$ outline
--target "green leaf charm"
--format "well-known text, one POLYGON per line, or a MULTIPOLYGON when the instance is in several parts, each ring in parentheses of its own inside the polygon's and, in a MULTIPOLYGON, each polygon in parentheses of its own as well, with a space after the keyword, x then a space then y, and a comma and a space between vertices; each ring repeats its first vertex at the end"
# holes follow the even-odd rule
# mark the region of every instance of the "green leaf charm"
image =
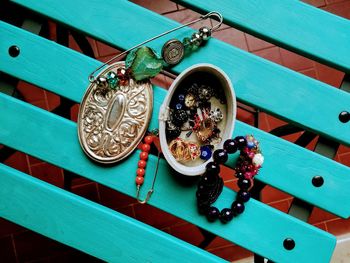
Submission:
POLYGON ((130 68, 136 56, 136 51, 139 49, 132 49, 134 50, 130 51, 126 57, 125 62, 125 67, 126 69, 130 68))
POLYGON ((151 78, 155 76, 162 70, 163 66, 163 60, 157 56, 155 52, 150 47, 143 46, 131 52, 127 55, 125 63, 126 67, 131 69, 133 78, 138 81, 151 78))

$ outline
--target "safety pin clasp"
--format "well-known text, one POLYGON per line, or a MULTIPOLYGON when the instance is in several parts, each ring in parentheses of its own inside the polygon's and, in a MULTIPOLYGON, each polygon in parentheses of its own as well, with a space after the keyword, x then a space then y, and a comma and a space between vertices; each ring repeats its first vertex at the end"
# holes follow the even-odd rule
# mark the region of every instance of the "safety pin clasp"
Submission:
POLYGON ((150 189, 147 193, 146 198, 143 200, 140 199, 140 190, 141 188, 139 184, 137 187, 137 193, 136 198, 138 202, 138 203, 142 204, 146 204, 149 200, 151 196, 154 191, 154 189, 150 189))
POLYGON ((99 71, 100 71, 107 65, 118 58, 126 54, 132 50, 144 45, 145 44, 161 37, 175 31, 187 26, 191 25, 206 19, 210 18, 212 17, 217 19, 215 20, 219 20, 217 24, 210 28, 211 33, 215 31, 222 25, 223 21, 223 17, 219 12, 215 11, 212 11, 204 15, 202 15, 197 19, 193 20, 189 22, 174 28, 155 36, 136 45, 111 58, 92 72, 90 74, 88 77, 89 82, 91 83, 95 83, 97 79, 98 78, 94 75, 99 71))
MULTIPOLYGON (((154 188, 156 179, 158 172, 160 157, 161 153, 161 149, 159 143, 159 139, 160 138, 156 137, 158 139, 154 139, 154 143, 156 147, 158 150, 157 162, 156 167, 154 174, 152 183, 151 187, 147 193, 146 198, 143 200, 140 199, 140 195, 141 185, 137 185, 136 196, 137 201, 142 204, 146 204, 149 200, 154 191, 154 188), (158 144, 157 142, 158 140, 158 144)), ((158 135, 158 131, 157 129, 152 132, 154 135, 158 135)))
POLYGON ((218 29, 222 25, 223 21, 223 17, 220 12, 214 11, 212 11, 206 14, 201 16, 202 19, 206 19, 211 17, 215 17, 219 20, 217 24, 212 27, 211 30, 212 32, 218 29))

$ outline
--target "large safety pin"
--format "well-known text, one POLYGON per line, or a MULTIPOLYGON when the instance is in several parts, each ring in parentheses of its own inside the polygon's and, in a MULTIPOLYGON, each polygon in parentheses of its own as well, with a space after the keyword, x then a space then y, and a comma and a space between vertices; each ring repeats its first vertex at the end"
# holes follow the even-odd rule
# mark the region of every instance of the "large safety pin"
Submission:
POLYGON ((127 50, 113 57, 96 69, 90 74, 88 78, 91 83, 95 82, 96 80, 95 73, 100 70, 113 61, 129 52, 134 49, 139 47, 145 44, 161 37, 175 31, 187 26, 191 25, 203 20, 207 19, 211 17, 215 17, 220 21, 209 30, 212 32, 216 31, 222 24, 223 23, 223 19, 222 15, 218 12, 217 11, 213 11, 201 16, 200 17, 200 18, 194 20, 177 27, 162 33, 130 48, 127 50))
POLYGON ((139 185, 137 185, 137 191, 136 198, 139 203, 144 204, 148 202, 150 198, 154 191, 154 187, 158 171, 159 163, 160 159, 160 155, 161 153, 159 150, 158 154, 158 158, 157 161, 156 168, 153 179, 152 185, 148 192, 147 193, 146 198, 143 200, 140 199, 140 192, 141 186, 139 185))

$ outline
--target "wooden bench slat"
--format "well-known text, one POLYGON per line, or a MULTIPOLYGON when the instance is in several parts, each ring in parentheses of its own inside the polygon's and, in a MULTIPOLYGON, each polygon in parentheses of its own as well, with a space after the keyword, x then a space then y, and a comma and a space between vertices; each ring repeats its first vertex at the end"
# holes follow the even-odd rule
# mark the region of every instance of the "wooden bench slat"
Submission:
POLYGON ((169 262, 176 262, 180 259, 184 262, 226 262, 224 260, 172 236, 129 217, 56 187, 18 171, 0 163, 0 179, 1 183, 0 194, 1 201, 0 216, 25 227, 94 256, 109 262, 164 262, 164 257, 169 262))
POLYGON ((225 23, 284 47, 349 73, 350 69, 349 49, 350 43, 350 21, 319 9, 299 1, 291 0, 261 0, 239 1, 226 0, 214 1, 188 0, 173 0, 180 4, 200 11, 204 13, 213 10, 219 11, 225 17, 225 23))
MULTIPOLYGON (((248 104, 252 104, 265 111, 290 121, 315 132, 331 138, 344 144, 350 145, 349 123, 345 124, 340 122, 338 118, 338 114, 349 107, 350 94, 333 88, 325 84, 248 53, 218 40, 211 39, 210 44, 194 53, 172 69, 177 73, 194 64, 201 62, 211 63, 220 67, 229 75, 235 88, 238 99, 248 104)), ((180 24, 127 1, 109 2, 109 1, 86 3, 82 0, 62 0, 58 1, 46 0, 41 1, 29 0, 12 0, 14 2, 78 29, 119 48, 126 49, 180 24), (85 12, 75 12, 83 6, 85 12)), ((148 44, 160 52, 163 43, 172 37, 181 39, 190 34, 189 29, 182 29, 165 37, 148 44)))
MULTIPOLYGON (((149 203, 163 210, 201 227, 215 234, 277 262, 310 262, 310 258, 318 262, 328 262, 332 254, 335 244, 335 237, 330 234, 255 200, 251 200, 246 206, 245 212, 227 225, 223 225, 219 222, 215 223, 208 222, 205 217, 199 215, 195 205, 195 185, 185 186, 176 180, 166 162, 162 159, 159 166, 158 175, 154 193, 149 203), (283 241, 287 238, 293 238, 296 243, 296 248, 290 251, 283 249, 283 241)), ((135 171, 139 157, 139 151, 134 152, 127 160, 112 167, 102 167, 92 162, 85 156, 80 147, 77 138, 76 124, 73 122, 3 94, 0 94, 0 121, 7 129, 0 129, 0 142, 14 148, 105 185, 131 196, 135 196, 136 188, 132 171, 135 171)), ((145 177, 145 183, 142 190, 143 197, 151 185, 156 161, 156 156, 150 156, 145 177)), ((225 188, 216 204, 220 208, 225 207, 233 201, 236 195, 232 190, 225 188)))
MULTIPOLYGON (((234 134, 254 134, 261 141, 266 160, 264 167, 257 178, 262 181, 338 215, 345 218, 350 217, 350 208, 341 204, 350 201, 347 191, 350 187, 350 183, 348 179, 349 168, 271 135, 237 121, 234 134), (320 188, 312 187, 311 180, 316 175, 324 176, 325 184, 320 188)), ((101 63, 76 52, 46 40, 22 30, 0 22, 0 34, 4 36, 4 41, 0 42, 0 70, 30 82, 73 100, 79 102, 88 83, 86 76, 90 71, 101 63), (15 43, 21 47, 22 52, 20 56, 14 59, 2 56, 11 43, 15 43), (48 63, 52 61, 56 63, 48 63)), ((150 128, 158 127, 158 111, 166 91, 155 86, 154 91, 154 110, 150 128)))

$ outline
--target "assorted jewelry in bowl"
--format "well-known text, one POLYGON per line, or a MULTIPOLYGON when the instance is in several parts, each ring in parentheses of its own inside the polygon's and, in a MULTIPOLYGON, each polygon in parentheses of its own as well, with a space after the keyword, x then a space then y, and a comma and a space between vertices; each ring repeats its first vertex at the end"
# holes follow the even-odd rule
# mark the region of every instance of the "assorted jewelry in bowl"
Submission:
POLYGON ((169 107, 169 116, 166 125, 166 133, 169 149, 176 161, 189 165, 192 163, 198 164, 197 159, 202 163, 210 159, 215 146, 221 142, 221 130, 224 126, 222 122, 226 113, 226 102, 224 94, 219 88, 214 89, 210 84, 200 84, 197 82, 187 82, 185 86, 178 89, 171 100, 169 107))
POLYGON ((239 136, 234 139, 229 139, 225 141, 223 149, 216 150, 213 155, 213 162, 209 162, 206 166, 206 172, 201 176, 196 193, 198 210, 200 214, 205 215, 208 221, 212 222, 218 219, 224 223, 231 221, 234 217, 244 212, 245 208, 244 204, 249 200, 251 195, 249 191, 253 185, 253 179, 257 174, 263 163, 264 159, 259 146, 259 142, 251 135, 244 136, 239 136), (230 208, 225 208, 220 211, 218 208, 212 205, 216 201, 223 189, 223 180, 220 176, 220 165, 226 163, 228 159, 228 154, 236 153, 238 149, 240 151, 240 155, 237 161, 235 169, 235 174, 238 179, 238 186, 240 189, 230 208))

